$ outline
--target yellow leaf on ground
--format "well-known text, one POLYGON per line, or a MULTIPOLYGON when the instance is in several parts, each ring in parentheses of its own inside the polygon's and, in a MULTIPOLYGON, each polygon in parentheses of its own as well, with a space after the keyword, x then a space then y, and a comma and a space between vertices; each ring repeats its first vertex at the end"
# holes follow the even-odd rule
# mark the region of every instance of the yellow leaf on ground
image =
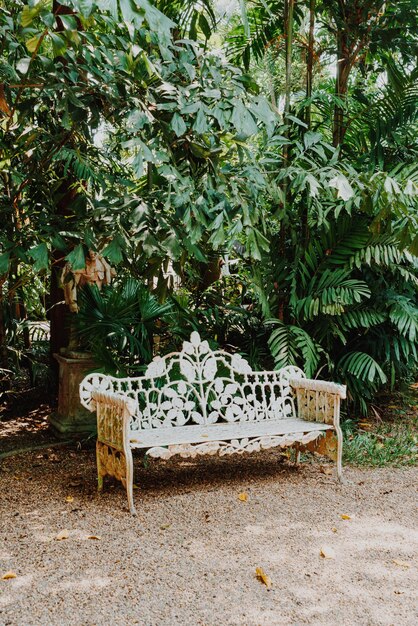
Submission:
POLYGON ((238 495, 238 498, 240 501, 247 502, 248 498, 248 494, 244 492, 238 495))
POLYGON ((335 553, 333 549, 325 546, 321 548, 320 552, 320 556, 325 559, 334 559, 335 557, 335 553))
POLYGON ((67 529, 65 529, 61 531, 55 536, 56 541, 57 539, 58 541, 67 539, 69 536, 69 530, 67 529))
POLYGON ((271 578, 266 574, 262 568, 258 567, 257 567, 255 571, 257 577, 261 582, 265 584, 265 585, 268 589, 271 588, 272 584, 271 578))
POLYGON ((341 514, 341 519, 344 520, 351 520, 351 516, 346 514, 341 514))
POLYGON ((409 568, 412 566, 407 562, 405 562, 401 560, 395 559, 394 558, 393 563, 401 567, 405 568, 409 568))
POLYGON ((171 527, 171 524, 169 523, 165 523, 167 524, 162 524, 160 527, 161 530, 165 530, 171 527))
POLYGON ((16 573, 12 572, 13 571, 9 571, 2 575, 2 580, 4 580, 13 579, 17 577, 16 573))
POLYGON ((101 536, 91 535, 87 537, 88 539, 93 540, 101 540, 101 536))
POLYGON ((67 496, 66 498, 66 502, 69 502, 70 503, 74 501, 74 497, 70 496, 67 496))
POLYGON ((336 533, 337 532, 337 528, 335 527, 334 527, 330 530, 332 530, 332 532, 336 533))

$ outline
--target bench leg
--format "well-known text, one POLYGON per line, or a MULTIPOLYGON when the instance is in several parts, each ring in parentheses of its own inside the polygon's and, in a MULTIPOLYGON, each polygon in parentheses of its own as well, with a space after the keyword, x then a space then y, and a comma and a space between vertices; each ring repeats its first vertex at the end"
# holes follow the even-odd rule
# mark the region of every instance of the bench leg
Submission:
POLYGON ((108 474, 120 481, 126 489, 130 514, 136 514, 133 498, 133 458, 130 448, 123 450, 117 449, 98 441, 96 451, 98 478, 98 489, 100 492, 103 488, 103 477, 108 474))
POLYGON ((294 463, 297 467, 300 463, 300 459, 301 455, 300 446, 297 442, 294 446, 294 463))
POLYGON ((100 442, 96 442, 96 459, 98 478, 97 477, 98 483, 98 490, 100 493, 103 489, 103 475, 104 477, 103 470, 101 461, 100 446, 100 442))
POLYGON ((133 460, 131 449, 125 451, 126 467, 126 487, 129 509, 132 516, 137 514, 134 504, 133 495, 133 460))
POLYGON ((342 484, 344 481, 342 474, 342 460, 343 440, 343 436, 341 428, 338 423, 335 427, 337 438, 337 477, 342 484))

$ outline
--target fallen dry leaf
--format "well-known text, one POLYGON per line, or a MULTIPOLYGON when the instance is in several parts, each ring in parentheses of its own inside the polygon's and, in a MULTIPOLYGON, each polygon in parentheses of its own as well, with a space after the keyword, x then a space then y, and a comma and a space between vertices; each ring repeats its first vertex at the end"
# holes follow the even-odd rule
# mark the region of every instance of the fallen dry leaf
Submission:
POLYGON ((256 572, 256 576, 261 582, 265 584, 265 586, 269 589, 271 588, 272 584, 271 578, 266 574, 262 568, 258 567, 257 567, 255 571, 256 572))
POLYGON ((320 556, 325 559, 334 559, 335 557, 335 553, 333 549, 329 547, 322 547, 320 551, 320 556))
POLYGON ((74 501, 74 497, 70 496, 67 496, 66 498, 66 502, 69 502, 70 503, 74 501))
POLYGON ((351 520, 351 516, 346 514, 341 514, 341 519, 344 520, 351 520))
POLYGON ((247 502, 248 498, 248 494, 244 492, 238 495, 238 499, 243 502, 247 502))
POLYGON ((405 568, 409 568, 412 566, 407 562, 401 560, 395 559, 392 562, 398 566, 405 568))
POLYGON ((91 535, 87 537, 87 539, 94 540, 101 540, 101 536, 91 535))
POLYGON ((67 539, 69 536, 69 530, 67 529, 65 529, 61 531, 55 536, 56 541, 57 539, 58 541, 67 539))
POLYGON ((4 580, 13 579, 17 577, 16 573, 12 572, 13 571, 9 571, 2 575, 2 580, 4 580))
POLYGON ((405 593, 404 591, 398 590, 394 590, 394 593, 398 595, 401 595, 405 593))
POLYGON ((319 469, 320 469, 320 472, 326 475, 332 475, 333 471, 332 468, 325 466, 321 465, 319 469))
POLYGON ((160 526, 161 531, 162 530, 165 530, 169 528, 172 525, 168 523, 166 524, 164 524, 160 526))
POLYGON ((335 527, 334 527, 330 530, 332 530, 332 532, 336 533, 337 532, 337 528, 335 527))

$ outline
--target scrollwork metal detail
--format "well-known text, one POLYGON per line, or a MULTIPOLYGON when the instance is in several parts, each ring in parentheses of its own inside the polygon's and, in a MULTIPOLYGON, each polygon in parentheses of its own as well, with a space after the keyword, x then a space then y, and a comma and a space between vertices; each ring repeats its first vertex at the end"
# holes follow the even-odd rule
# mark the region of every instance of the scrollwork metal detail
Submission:
POLYGON ((147 455, 153 458, 169 459, 173 456, 178 455, 184 458, 194 458, 201 455, 213 455, 218 454, 221 456, 235 454, 242 454, 245 452, 254 452, 279 446, 284 447, 291 446, 297 443, 305 445, 315 440, 323 434, 320 430, 303 434, 293 434, 266 436, 252 438, 234 439, 230 441, 214 441, 195 444, 184 444, 170 445, 166 447, 155 447, 151 448, 147 451, 147 455))

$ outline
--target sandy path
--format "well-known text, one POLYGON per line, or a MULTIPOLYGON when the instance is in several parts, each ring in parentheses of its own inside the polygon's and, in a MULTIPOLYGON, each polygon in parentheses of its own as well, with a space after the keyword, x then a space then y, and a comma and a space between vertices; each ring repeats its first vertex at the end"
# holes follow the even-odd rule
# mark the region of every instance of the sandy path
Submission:
POLYGON ((192 461, 153 462, 146 471, 136 463, 138 519, 127 514, 124 492, 117 486, 109 487, 101 497, 96 496, 94 454, 92 450, 77 452, 60 448, 45 455, 35 452, 4 460, 0 472, 0 575, 11 569, 18 577, 0 581, 0 625, 41 625, 225 625, 397 625, 418 624, 418 615, 414 597, 417 588, 416 469, 382 470, 345 470, 352 485, 341 486, 316 463, 307 463, 295 470, 274 451, 227 459, 209 458, 192 461), (270 591, 255 578, 255 567, 262 567, 274 583, 270 591), (332 548, 335 559, 321 559, 320 548, 332 548), (58 542, 54 537, 62 529, 69 529, 69 538, 58 542), (247 503, 237 499, 240 492, 248 493, 247 503), (351 520, 341 520, 341 514, 351 515, 351 520), (101 539, 87 539, 94 534, 101 539))

